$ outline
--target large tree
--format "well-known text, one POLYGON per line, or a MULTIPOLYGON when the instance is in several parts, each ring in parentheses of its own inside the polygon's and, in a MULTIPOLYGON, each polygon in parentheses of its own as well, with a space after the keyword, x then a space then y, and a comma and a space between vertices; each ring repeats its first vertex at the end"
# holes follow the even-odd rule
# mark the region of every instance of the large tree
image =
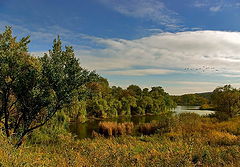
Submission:
MULTIPOLYGON (((30 41, 29 42, 29 37, 23 38, 19 41, 16 40, 16 37, 12 37, 12 31, 10 27, 6 27, 5 33, 0 34, 0 96, 1 100, 0 111, 0 121, 4 124, 4 128, 7 138, 10 134, 11 125, 13 121, 11 119, 12 115, 16 116, 16 112, 15 114, 17 103, 18 101, 16 97, 15 90, 18 90, 18 85, 21 85, 21 81, 25 79, 23 78, 28 75, 33 75, 37 70, 36 66, 38 66, 34 59, 30 57, 27 53, 27 45, 30 41)), ((29 78, 25 78, 28 83, 29 78)))
POLYGON ((63 51, 61 41, 59 38, 54 40, 53 49, 51 50, 41 58, 35 58, 28 53, 27 45, 29 42, 29 37, 23 38, 18 42, 14 36, 13 38, 11 28, 7 27, 5 32, 0 35, 0 75, 0 92, 1 98, 0 115, 0 119, 4 125, 4 129, 7 137, 11 136, 15 139, 16 146, 20 146, 24 137, 35 129, 44 125, 54 116, 56 112, 61 110, 65 106, 71 103, 73 97, 78 96, 79 90, 85 84, 93 80, 98 77, 94 72, 90 72, 80 67, 79 61, 74 55, 73 47, 66 47, 63 51))

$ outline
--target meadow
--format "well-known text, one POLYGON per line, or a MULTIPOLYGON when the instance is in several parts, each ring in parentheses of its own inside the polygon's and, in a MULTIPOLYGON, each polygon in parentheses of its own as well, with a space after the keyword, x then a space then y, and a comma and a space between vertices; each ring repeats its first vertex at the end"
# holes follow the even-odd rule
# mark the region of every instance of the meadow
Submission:
MULTIPOLYGON (((202 117, 196 114, 188 113, 184 113, 177 116, 172 117, 169 125, 166 131, 155 131, 154 134, 148 135, 131 136, 126 133, 116 136, 104 136, 100 134, 91 139, 87 139, 77 140, 69 133, 56 132, 56 127, 48 126, 53 131, 42 137, 40 132, 34 132, 32 138, 27 138, 19 149, 14 148, 9 142, 5 136, 1 134, 0 147, 0 166, 77 166, 165 166, 212 166, 216 167, 223 166, 240 166, 240 117, 233 118, 227 121, 218 121, 216 118, 202 117)), ((112 123, 108 123, 104 125, 106 129, 110 129, 118 125, 112 123)), ((146 127, 150 127, 150 124, 146 124, 145 131, 146 127)), ((129 122, 128 127, 133 127, 129 122)))

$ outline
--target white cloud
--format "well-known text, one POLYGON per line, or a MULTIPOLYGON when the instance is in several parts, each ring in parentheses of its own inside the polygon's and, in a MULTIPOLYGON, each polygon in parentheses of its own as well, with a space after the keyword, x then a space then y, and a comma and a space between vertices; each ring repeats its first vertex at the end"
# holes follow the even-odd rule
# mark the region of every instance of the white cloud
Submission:
POLYGON ((240 87, 240 83, 233 83, 225 81, 215 82, 206 82, 188 81, 164 81, 166 82, 161 82, 163 83, 167 85, 168 86, 164 86, 164 88, 169 94, 174 95, 180 95, 188 93, 195 93, 210 92, 214 90, 216 88, 220 86, 222 86, 230 84, 234 87, 238 88, 240 87), (175 85, 172 85, 173 84, 175 85))
POLYGON ((223 74, 222 76, 232 78, 240 78, 240 75, 227 74, 223 74))
POLYGON ((105 49, 97 49, 76 51, 76 54, 80 56, 82 64, 88 68, 94 69, 105 72, 113 71, 118 68, 118 72, 111 72, 120 74, 120 70, 122 76, 125 71, 125 75, 133 74, 134 71, 127 71, 126 69, 130 70, 137 66, 150 66, 150 69, 141 69, 146 71, 147 74, 156 73, 151 69, 158 69, 173 70, 173 72, 182 72, 186 68, 194 68, 210 67, 217 70, 205 70, 204 73, 211 74, 240 73, 240 32, 208 31, 192 31, 190 32, 168 33, 161 33, 146 37, 134 40, 114 39, 91 38, 96 42, 105 46, 105 49))
POLYGON ((166 26, 170 28, 174 28, 175 29, 179 27, 178 24, 181 21, 177 18, 179 17, 177 13, 167 8, 165 4, 160 0, 101 0, 99 1, 116 11, 127 16, 131 16, 132 17, 145 19, 154 21, 155 22, 166 26))
POLYGON ((236 3, 235 4, 236 7, 240 7, 240 2, 238 2, 236 3))
POLYGON ((236 78, 240 73, 240 32, 208 31, 188 31, 190 32, 168 33, 160 33, 134 40, 116 39, 108 39, 85 36, 81 36, 96 43, 98 45, 103 46, 103 49, 95 49, 91 48, 76 50, 76 55, 80 57, 81 62, 83 66, 89 69, 94 69, 102 73, 112 75, 134 75, 138 76, 149 75, 163 75, 171 73, 200 73, 208 75, 213 75, 211 74, 232 78, 236 78), (208 67, 213 69, 197 70, 183 70, 186 68, 190 68, 194 69, 204 67, 208 67))
POLYGON ((195 0, 197 1, 193 2, 193 6, 197 8, 205 8, 211 12, 218 12, 223 10, 227 8, 238 8, 240 3, 235 0, 195 0))
POLYGON ((202 2, 197 1, 195 2, 194 2, 193 6, 199 8, 205 7, 209 4, 202 2))
POLYGON ((158 69, 138 69, 134 70, 127 70, 111 71, 107 71, 103 72, 106 74, 115 75, 121 75, 136 76, 154 75, 163 75, 173 73, 177 73, 179 72, 174 70, 158 69))
MULTIPOLYGON (((115 77, 114 82, 110 80, 113 84, 122 86, 133 83, 138 84, 143 87, 148 87, 160 85, 164 84, 164 89, 171 94, 180 94, 194 92, 211 91, 218 86, 231 83, 236 82, 240 74, 240 32, 208 31, 188 31, 190 32, 166 33, 160 33, 134 40, 116 39, 107 39, 87 36, 83 36, 101 46, 102 49, 98 49, 94 48, 77 50, 75 52, 80 59, 82 66, 88 69, 95 70, 100 74, 111 75, 115 77), (170 81, 166 80, 166 82, 154 80, 150 80, 145 83, 132 80, 118 80, 116 76, 137 76, 162 75, 175 74, 183 75, 182 76, 183 81, 170 81), (203 77, 204 75, 209 77, 209 82, 196 82, 192 81, 188 74, 195 74, 203 77), (201 73, 198 71, 185 71, 184 68, 190 68, 194 69, 204 67, 202 66, 214 68, 201 73), (221 81, 211 82, 211 78, 215 76, 222 77, 221 81)), ((33 53, 36 55, 42 55, 42 53, 33 53)), ((235 86, 239 86, 237 83, 235 86)))
POLYGON ((220 6, 213 6, 215 7, 210 7, 209 10, 213 12, 217 12, 221 10, 222 7, 220 6))

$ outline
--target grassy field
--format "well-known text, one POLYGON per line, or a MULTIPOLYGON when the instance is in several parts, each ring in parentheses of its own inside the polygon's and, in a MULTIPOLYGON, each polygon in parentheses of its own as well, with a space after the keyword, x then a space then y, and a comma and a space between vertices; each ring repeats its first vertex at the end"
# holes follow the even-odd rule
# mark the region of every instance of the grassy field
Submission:
POLYGON ((0 138, 0 166, 62 166, 60 167, 69 166, 185 166, 212 166, 216 167, 223 166, 240 166, 240 117, 234 118, 228 121, 220 122, 213 118, 204 118, 194 114, 182 114, 172 119, 169 131, 164 133, 156 132, 155 134, 146 136, 136 136, 124 135, 117 137, 110 137, 108 138, 99 136, 93 139, 76 140, 69 134, 60 134, 46 140, 46 136, 37 142, 25 140, 25 144, 16 150, 1 133, 0 138))

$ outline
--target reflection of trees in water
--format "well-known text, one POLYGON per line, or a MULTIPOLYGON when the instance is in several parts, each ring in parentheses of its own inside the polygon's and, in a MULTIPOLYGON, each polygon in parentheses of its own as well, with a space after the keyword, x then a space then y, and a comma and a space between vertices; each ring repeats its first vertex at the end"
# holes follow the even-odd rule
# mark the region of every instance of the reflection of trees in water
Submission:
MULTIPOLYGON (((92 137, 92 132, 93 130, 97 132, 98 132, 98 125, 100 121, 98 120, 90 120, 84 123, 76 122, 72 122, 72 123, 70 127, 71 132, 76 135, 81 139, 83 138, 92 137)), ((146 123, 157 122, 162 123, 160 122, 165 122, 167 118, 163 115, 148 115, 144 116, 122 117, 109 119, 105 119, 104 121, 109 122, 114 122, 121 123, 128 122, 132 122, 136 125, 146 123)), ((209 114, 213 112, 214 111, 206 110, 198 110, 199 107, 195 106, 179 106, 175 109, 176 113, 191 112, 197 113, 201 115, 209 114), (195 107, 195 111, 194 109, 195 107)))

